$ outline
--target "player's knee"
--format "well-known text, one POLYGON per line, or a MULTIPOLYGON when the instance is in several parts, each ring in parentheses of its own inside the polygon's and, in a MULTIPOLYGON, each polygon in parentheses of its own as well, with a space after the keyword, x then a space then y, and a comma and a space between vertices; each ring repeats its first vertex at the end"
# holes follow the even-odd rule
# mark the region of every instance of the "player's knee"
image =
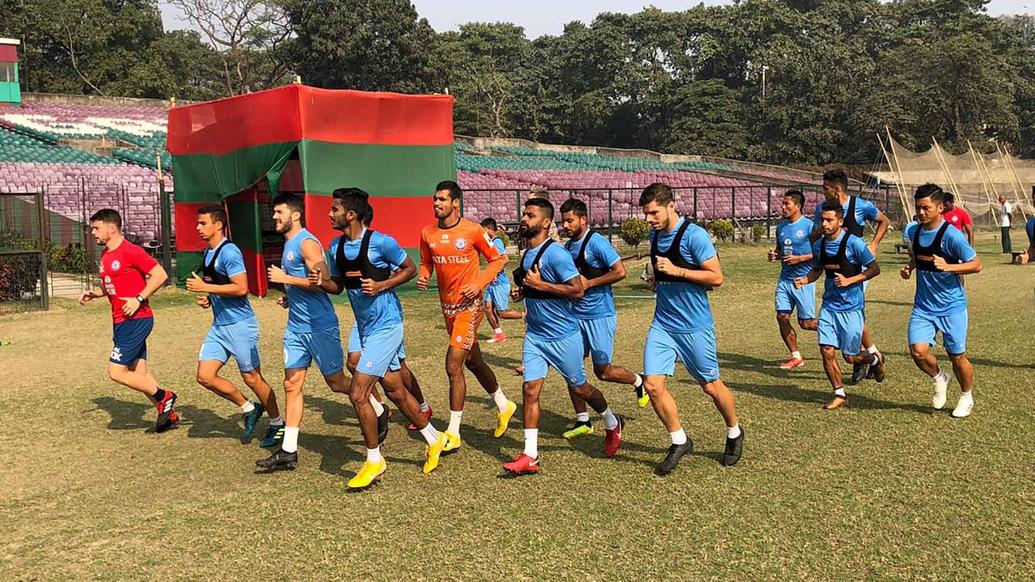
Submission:
POLYGON ((953 366, 962 366, 969 365, 969 361, 967 357, 965 352, 961 353, 955 354, 947 354, 953 366))
POLYGON ((300 381, 284 379, 283 386, 286 394, 296 393, 301 392, 302 388, 302 382, 300 381))
POLYGON ((253 370, 245 372, 242 370, 241 375, 243 381, 249 388, 253 389, 263 383, 263 380, 259 372, 253 370))
POLYGON ((615 375, 613 368, 610 364, 603 365, 593 365, 593 371, 596 378, 602 381, 611 381, 615 375))
POLYGON ((351 360, 346 362, 346 368, 351 375, 355 375, 358 368, 358 363, 351 360))
POLYGON ((922 360, 926 358, 929 352, 929 347, 925 344, 914 344, 910 346, 910 353, 911 357, 915 360, 922 360))
POLYGON ((122 384, 126 384, 126 376, 128 372, 126 368, 121 366, 109 365, 107 371, 109 379, 117 383, 122 384))
POLYGON ((836 355, 836 351, 834 347, 830 346, 820 346, 820 352, 823 358, 827 360, 834 360, 836 355))
POLYGON ((776 318, 779 323, 790 323, 791 315, 790 313, 779 312, 776 314, 776 318))
POLYGON ((524 400, 526 403, 536 401, 538 401, 540 389, 535 383, 527 382, 523 384, 522 391, 524 400))
POLYGON ((708 396, 714 399, 714 398, 718 397, 723 387, 722 383, 717 380, 716 381, 706 382, 701 382, 701 387, 704 393, 708 396))
POLYGON ((649 380, 645 380, 643 386, 646 393, 653 399, 659 396, 665 391, 665 387, 662 383, 649 380))
POLYGON ((216 381, 215 380, 215 375, 208 373, 199 371, 196 375, 196 379, 197 383, 209 390, 214 390, 216 381))
POLYGON ((815 319, 807 319, 805 320, 799 319, 798 322, 801 329, 811 331, 818 331, 818 321, 815 319))

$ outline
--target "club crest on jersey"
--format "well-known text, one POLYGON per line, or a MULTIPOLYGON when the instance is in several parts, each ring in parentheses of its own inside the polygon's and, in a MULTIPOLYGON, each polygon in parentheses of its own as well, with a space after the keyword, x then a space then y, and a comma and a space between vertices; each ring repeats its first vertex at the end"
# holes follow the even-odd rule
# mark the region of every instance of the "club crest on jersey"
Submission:
POLYGON ((454 244, 455 248, 458 250, 464 250, 467 246, 467 241, 463 239, 457 239, 454 244))
POLYGON ((114 271, 119 271, 121 265, 120 261, 117 260, 113 260, 111 264, 111 269, 114 271))
POLYGON ((286 261, 293 261, 295 258, 293 251, 288 251, 285 256, 286 261))
POLYGON ((798 230, 797 232, 796 230, 795 236, 798 238, 800 238, 804 237, 804 233, 805 234, 803 230, 798 230))

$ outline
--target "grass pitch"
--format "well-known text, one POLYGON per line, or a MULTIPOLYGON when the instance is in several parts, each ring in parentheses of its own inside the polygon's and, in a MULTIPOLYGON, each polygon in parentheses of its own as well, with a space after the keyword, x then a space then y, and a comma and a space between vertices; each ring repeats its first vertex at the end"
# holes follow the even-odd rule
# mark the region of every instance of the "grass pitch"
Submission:
MULTIPOLYGON (((429 476, 420 475, 424 442, 405 433, 405 420, 396 415, 384 450, 390 466, 381 484, 362 494, 346 494, 345 482, 362 463, 363 447, 355 417, 346 399, 329 391, 313 368, 309 376, 297 471, 256 475, 253 462, 267 454, 255 443, 241 444, 239 411, 194 383, 195 356, 211 320, 184 291, 165 291, 156 299, 157 325, 149 346, 149 362, 161 384, 178 392, 182 427, 168 434, 150 434, 154 413, 141 396, 108 381, 103 370, 110 347, 110 320, 106 301, 79 308, 66 300, 50 313, 0 316, 0 361, 9 378, 0 392, 0 442, 2 446, 0 571, 5 579, 163 579, 240 580, 413 579, 725 579, 1029 578, 1035 570, 1035 356, 1031 348, 1035 268, 1008 266, 990 240, 980 246, 985 272, 968 278, 971 310, 968 351, 976 367, 976 412, 967 420, 949 417, 959 387, 953 382, 946 411, 930 410, 930 382, 908 358, 905 332, 915 283, 897 277, 904 255, 882 254, 883 271, 868 292, 867 312, 878 345, 888 357, 888 381, 849 388, 850 407, 830 413, 819 408, 830 395, 812 333, 799 333, 808 366, 788 373, 774 366, 786 356, 774 319, 771 296, 778 268, 765 262, 765 247, 729 246, 720 250, 728 283, 712 294, 723 378, 735 392, 746 436, 744 459, 733 469, 719 465, 725 431, 715 408, 681 368, 670 384, 697 452, 666 479, 651 472, 668 445, 667 434, 650 409, 639 410, 628 388, 598 383, 617 412, 627 415, 626 442, 615 460, 601 458, 602 431, 570 443, 559 437, 572 415, 562 381, 552 374, 544 391, 541 433, 542 474, 520 479, 502 479, 500 465, 521 450, 520 412, 505 437, 493 440, 494 409, 472 377, 463 429, 464 447, 429 476)), ((407 354, 443 428, 447 411, 443 329, 434 293, 405 295, 407 354)), ((615 362, 638 370, 654 301, 621 298, 615 362)), ((253 301, 260 320, 266 377, 280 392, 280 339, 287 316, 271 299, 253 301)), ((520 361, 520 328, 510 324, 511 342, 482 346, 508 396, 520 402, 520 381, 510 370, 520 361)), ((631 279, 617 290, 621 296, 646 294, 630 264, 631 279)), ((352 315, 340 316, 346 334, 352 315)))

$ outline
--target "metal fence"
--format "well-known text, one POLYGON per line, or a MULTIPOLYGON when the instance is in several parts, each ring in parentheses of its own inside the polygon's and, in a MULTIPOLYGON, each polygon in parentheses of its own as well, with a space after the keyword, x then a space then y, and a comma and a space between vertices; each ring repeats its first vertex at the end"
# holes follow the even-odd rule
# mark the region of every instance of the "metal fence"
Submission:
POLYGON ((31 193, 0 193, 0 313, 4 313, 49 308, 48 256, 44 225, 45 210, 43 192, 31 193))

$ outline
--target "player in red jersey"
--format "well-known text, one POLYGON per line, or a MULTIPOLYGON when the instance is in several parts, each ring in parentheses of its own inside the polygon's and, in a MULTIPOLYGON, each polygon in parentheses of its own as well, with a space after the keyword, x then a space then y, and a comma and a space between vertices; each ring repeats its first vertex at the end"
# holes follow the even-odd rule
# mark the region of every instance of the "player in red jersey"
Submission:
POLYGON ((140 247, 126 240, 121 231, 123 219, 115 209, 103 209, 90 216, 91 231, 98 244, 103 245, 99 271, 102 285, 99 291, 84 291, 79 298, 80 305, 105 296, 111 303, 113 322, 113 348, 109 359, 108 374, 113 381, 143 393, 152 401, 158 412, 154 431, 162 432, 175 426, 179 419, 174 409, 176 394, 170 390, 163 390, 148 369, 146 340, 153 329, 153 312, 147 300, 167 281, 168 275, 161 265, 140 247))

